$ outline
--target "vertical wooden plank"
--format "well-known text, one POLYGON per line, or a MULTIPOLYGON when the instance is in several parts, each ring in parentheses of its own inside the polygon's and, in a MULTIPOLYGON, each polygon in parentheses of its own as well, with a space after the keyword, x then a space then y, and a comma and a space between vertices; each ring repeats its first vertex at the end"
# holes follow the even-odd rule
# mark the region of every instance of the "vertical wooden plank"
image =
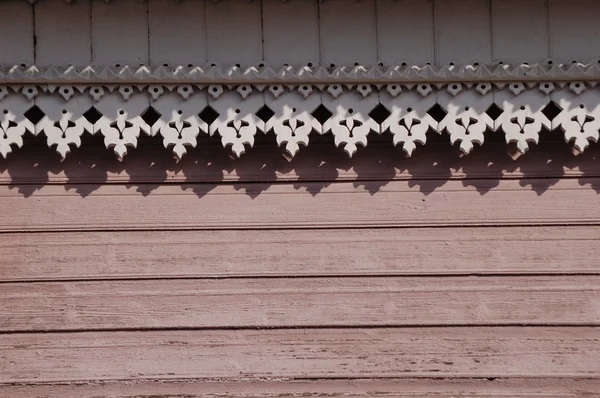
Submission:
MULTIPOLYGON (((224 1, 218 2, 207 1, 207 42, 208 62, 219 64, 223 66, 240 65, 242 72, 246 66, 258 65, 263 61, 261 14, 261 2, 224 1)), ((255 115, 264 104, 264 94, 250 85, 240 85, 231 89, 219 90, 224 87, 209 87, 211 94, 209 98, 209 104, 218 114, 217 119, 211 124, 209 131, 211 135, 217 133, 221 138, 223 146, 230 146, 235 154, 240 155, 254 145, 255 134, 259 131, 264 131, 264 122, 255 115)))
POLYGON ((83 67, 91 64, 91 3, 87 1, 83 2, 74 2, 70 4, 63 2, 44 1, 35 3, 35 30, 37 40, 36 53, 36 64, 40 66, 63 65, 72 65, 83 67))
POLYGON ((318 9, 317 0, 309 0, 286 2, 279 0, 263 0, 263 22, 264 56, 267 65, 278 68, 287 64, 298 67, 310 64, 317 65, 319 61, 319 44, 318 9))
POLYGON ((25 64, 30 65, 34 63, 34 40, 33 17, 33 7, 28 3, 21 0, 5 0, 0 2, 0 64, 7 65, 25 64))
POLYGON ((349 2, 345 0, 328 0, 320 4, 320 30, 321 62, 327 66, 353 65, 356 63, 367 66, 377 63, 377 52, 376 5, 375 0, 366 0, 358 2, 349 2))
POLYGON ((453 62, 461 64, 470 63, 489 63, 492 57, 491 48, 490 0, 455 0, 451 1, 441 0, 436 0, 434 11, 435 36, 436 44, 436 63, 443 64, 453 62))
POLYGON ((531 63, 544 62, 548 57, 548 23, 547 0, 492 0, 491 6, 492 24, 492 55, 493 61, 501 61, 507 63, 521 63, 526 62, 531 63))
POLYGON ((405 63, 410 64, 419 64, 434 63, 433 14, 433 0, 377 0, 377 45, 379 62, 389 66, 405 63))
MULTIPOLYGON (((493 61, 515 64, 544 62, 549 58, 548 14, 547 0, 492 0, 492 39, 493 61)), ((546 119, 542 111, 551 97, 537 88, 531 88, 514 83, 511 91, 504 89, 494 90, 494 103, 504 111, 494 122, 494 128, 499 131, 500 127, 506 136, 506 141, 514 144, 520 153, 526 152, 538 139, 542 124, 530 124, 523 127, 518 123, 528 118, 537 121, 546 119)))
MULTIPOLYGON (((437 0, 435 4, 435 18, 436 56, 438 64, 449 64, 453 62, 457 64, 489 64, 492 58, 491 43, 491 33, 490 0, 455 0, 451 1, 437 0)), ((464 154, 470 153, 476 145, 481 145, 484 141, 484 132, 493 125, 493 121, 486 112, 493 102, 493 95, 489 87, 484 95, 466 88, 463 84, 457 82, 449 84, 436 92, 436 101, 449 113, 438 126, 438 130, 447 132, 453 144, 457 143, 464 154)))
POLYGON ((253 2, 227 1, 220 2, 206 1, 207 30, 207 46, 208 62, 212 62, 227 66, 238 63, 245 65, 259 64, 262 60, 261 4, 257 1, 253 2))
POLYGON ((568 0, 549 0, 549 24, 550 46, 550 56, 558 61, 563 62, 574 59, 581 61, 585 61, 598 55, 598 48, 600 48, 600 25, 598 22, 598 16, 600 12, 600 2, 593 0, 580 0, 576 2, 568 0))
POLYGON ((206 63, 206 1, 192 1, 174 2, 170 0, 154 0, 149 3, 149 31, 150 63, 155 66, 164 64, 181 65, 200 65, 206 63))
POLYGON ((92 5, 92 42, 93 62, 100 65, 127 64, 134 66, 148 63, 148 7, 147 3, 135 1, 119 1, 108 3, 101 0, 93 0, 92 5))
MULTIPOLYGON (((309 0, 284 3, 279 0, 263 0, 263 35, 264 39, 263 48, 266 64, 275 68, 279 68, 287 64, 298 68, 308 66, 316 67, 319 62, 318 9, 317 0, 309 0), (289 51, 292 46, 294 51, 289 51)), ((310 133, 314 130, 320 130, 320 126, 310 114, 321 104, 321 92, 313 92, 306 98, 299 93, 296 88, 285 87, 281 84, 269 88, 265 93, 265 103, 275 113, 266 123, 266 131, 273 130, 279 145, 284 146, 289 155, 293 155, 299 150, 301 145, 308 145, 310 133)))
MULTIPOLYGON (((35 27, 37 40, 36 53, 36 63, 42 67, 72 65, 84 67, 91 63, 91 2, 76 2, 69 4, 64 2, 44 1, 35 3, 35 27)), ((56 149, 63 157, 75 146, 80 145, 84 131, 92 131, 91 125, 83 115, 92 105, 91 98, 88 93, 82 93, 69 85, 62 85, 57 88, 58 93, 72 93, 71 97, 41 92, 35 100, 36 104, 43 112, 44 116, 36 127, 36 132, 44 132, 47 139, 48 146, 56 149)))

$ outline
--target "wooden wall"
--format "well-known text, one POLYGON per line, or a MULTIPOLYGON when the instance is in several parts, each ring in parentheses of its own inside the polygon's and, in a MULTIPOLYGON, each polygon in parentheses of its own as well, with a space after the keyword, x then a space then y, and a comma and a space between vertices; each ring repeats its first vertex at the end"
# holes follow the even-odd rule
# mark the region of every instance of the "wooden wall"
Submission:
POLYGON ((94 150, 95 136, 63 162, 37 138, 0 165, 0 200, 4 211, 0 223, 0 397, 133 396, 372 396, 576 397, 600 391, 600 276, 597 251, 600 247, 600 176, 597 146, 577 158, 549 131, 532 151, 514 162, 493 136, 472 155, 464 157, 442 137, 417 156, 407 159, 383 137, 349 160, 341 149, 334 150, 327 135, 289 162, 281 156, 271 135, 263 137, 251 153, 233 161, 216 141, 205 142, 177 164, 161 146, 160 140, 148 137, 120 164, 108 150, 94 150))
MULTIPOLYGON (((600 390, 600 175, 598 146, 593 146, 576 158, 558 134, 545 131, 540 144, 516 160, 511 159, 501 136, 489 133, 484 145, 465 157, 443 137, 431 134, 428 144, 408 160, 386 134, 375 138, 351 160, 333 144, 331 134, 316 138, 289 163, 270 134, 260 136, 255 147, 240 159, 232 159, 216 137, 206 138, 177 163, 157 138, 146 137, 119 163, 98 136, 83 135, 84 144, 62 162, 39 135, 0 164, 0 397, 198 397, 378 396, 387 397, 594 397, 600 390)), ((596 16, 599 2, 562 0, 346 1, 307 2, 165 1, 64 2, 6 0, 0 14, 0 63, 75 64, 219 62, 224 63, 290 62, 349 63, 401 62, 409 53, 412 62, 521 60, 591 57, 598 45, 596 16), (291 38, 276 33, 289 25, 301 32, 291 38)))

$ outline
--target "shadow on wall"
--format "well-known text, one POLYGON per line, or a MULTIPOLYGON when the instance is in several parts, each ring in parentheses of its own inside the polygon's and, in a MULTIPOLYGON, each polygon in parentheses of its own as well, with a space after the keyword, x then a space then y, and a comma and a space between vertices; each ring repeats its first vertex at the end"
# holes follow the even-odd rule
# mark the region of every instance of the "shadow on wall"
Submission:
POLYGON ((84 134, 81 148, 74 148, 63 162, 54 150, 47 147, 44 136, 28 136, 23 147, 15 150, 4 160, 0 160, 0 180, 28 198, 46 184, 65 184, 65 190, 73 190, 85 198, 106 183, 123 184, 147 196, 163 184, 181 185, 182 190, 191 190, 200 198, 221 184, 229 184, 254 199, 273 184, 290 183, 296 190, 304 189, 314 196, 331 184, 340 181, 351 181, 355 188, 367 190, 373 196, 392 180, 406 180, 409 187, 415 188, 425 195, 430 194, 450 180, 462 180, 464 187, 473 187, 482 195, 497 187, 503 178, 519 179, 522 187, 529 187, 540 196, 563 177, 579 178, 581 185, 589 185, 600 194, 600 167, 596 159, 600 156, 599 145, 592 144, 583 155, 575 156, 562 138, 562 132, 542 132, 540 143, 532 147, 528 153, 513 161, 508 152, 511 148, 503 142, 503 134, 490 132, 486 136, 486 143, 467 156, 462 156, 457 146, 452 146, 445 134, 429 133, 427 145, 418 147, 411 158, 407 158, 401 149, 393 146, 391 134, 371 135, 368 147, 360 149, 351 160, 341 148, 336 148, 331 135, 312 135, 310 146, 303 148, 290 162, 283 156, 284 150, 278 147, 272 134, 259 134, 254 147, 239 158, 234 158, 229 149, 222 148, 218 137, 203 137, 196 148, 190 148, 179 162, 173 158, 171 150, 163 148, 161 137, 141 136, 137 148, 131 148, 121 163, 110 150, 106 150, 101 136, 84 134))

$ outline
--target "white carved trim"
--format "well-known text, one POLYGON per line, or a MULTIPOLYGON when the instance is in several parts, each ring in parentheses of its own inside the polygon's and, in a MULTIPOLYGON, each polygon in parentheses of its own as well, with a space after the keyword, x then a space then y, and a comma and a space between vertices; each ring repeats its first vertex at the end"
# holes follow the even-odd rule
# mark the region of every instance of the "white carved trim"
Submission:
POLYGON ((203 134, 218 135, 224 147, 228 147, 239 157, 253 146, 257 134, 275 134, 277 143, 290 158, 310 143, 310 134, 332 134, 335 144, 351 156, 368 144, 371 134, 392 134, 394 145, 399 146, 408 157, 418 151, 418 147, 427 143, 427 132, 448 134, 452 143, 457 145, 464 154, 468 154, 484 143, 486 131, 503 133, 507 143, 515 143, 518 151, 524 153, 538 142, 540 133, 544 128, 563 131, 565 141, 571 143, 576 151, 581 152, 600 138, 600 93, 594 84, 582 81, 533 83, 425 84, 351 85, 334 84, 326 85, 196 84, 153 84, 60 85, 50 84, 20 85, 0 85, 0 155, 4 157, 23 144, 23 137, 27 132, 46 135, 48 146, 55 148, 64 159, 72 149, 81 145, 83 134, 101 134, 106 145, 121 160, 131 148, 135 148, 140 134, 161 135, 165 148, 171 149, 176 158, 184 157, 188 148, 197 146, 197 137, 203 134))

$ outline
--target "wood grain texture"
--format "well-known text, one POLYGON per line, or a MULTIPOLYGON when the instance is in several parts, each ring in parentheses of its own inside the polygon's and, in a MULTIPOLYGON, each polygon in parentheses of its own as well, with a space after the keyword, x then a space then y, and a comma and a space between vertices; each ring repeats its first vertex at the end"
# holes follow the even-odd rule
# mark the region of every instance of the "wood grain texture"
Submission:
MULTIPOLYGON (((19 187, 0 186, 0 199, 9 217, 0 220, 0 231, 100 230, 137 229, 211 229, 353 227, 430 226, 465 226, 584 224, 596 224, 600 222, 600 197, 596 191, 573 179, 562 179, 540 194, 549 182, 545 179, 489 181, 488 180, 448 181, 438 188, 436 181, 394 181, 326 184, 320 183, 289 184, 177 185, 144 186, 104 185, 87 196, 80 194, 83 185, 44 186, 29 197, 23 197, 19 187)), ((590 179, 589 184, 598 186, 600 179, 590 179)))
POLYGON ((600 274, 600 265, 592 260, 600 248, 600 226, 560 227, 527 227, 445 228, 294 230, 236 231, 165 231, 13 234, 4 234, 0 240, 0 281, 89 280, 151 278, 187 278, 320 276, 361 276, 547 274, 600 274))
POLYGON ((100 380, 190 378, 333 378, 409 377, 538 377, 600 378, 600 329, 595 327, 562 328, 526 327, 480 328, 402 328, 334 329, 177 331, 8 334, 0 336, 0 382, 13 383, 100 380))
POLYGON ((0 293, 0 332, 177 328, 330 327, 473 325, 600 325, 600 276, 564 277, 545 277, 367 278, 333 278, 140 281, 34 283, 22 284, 4 284, 0 293))
POLYGON ((296 380, 222 381, 215 382, 196 380, 105 382, 91 382, 60 384, 11 385, 0 385, 0 395, 15 398, 29 398, 33 397, 56 398, 74 397, 89 398, 105 397, 118 398, 172 398, 177 397, 196 398, 252 398, 329 397, 400 397, 405 398, 446 397, 525 398, 571 398, 594 395, 600 388, 600 381, 595 379, 426 379, 417 379, 296 380))

